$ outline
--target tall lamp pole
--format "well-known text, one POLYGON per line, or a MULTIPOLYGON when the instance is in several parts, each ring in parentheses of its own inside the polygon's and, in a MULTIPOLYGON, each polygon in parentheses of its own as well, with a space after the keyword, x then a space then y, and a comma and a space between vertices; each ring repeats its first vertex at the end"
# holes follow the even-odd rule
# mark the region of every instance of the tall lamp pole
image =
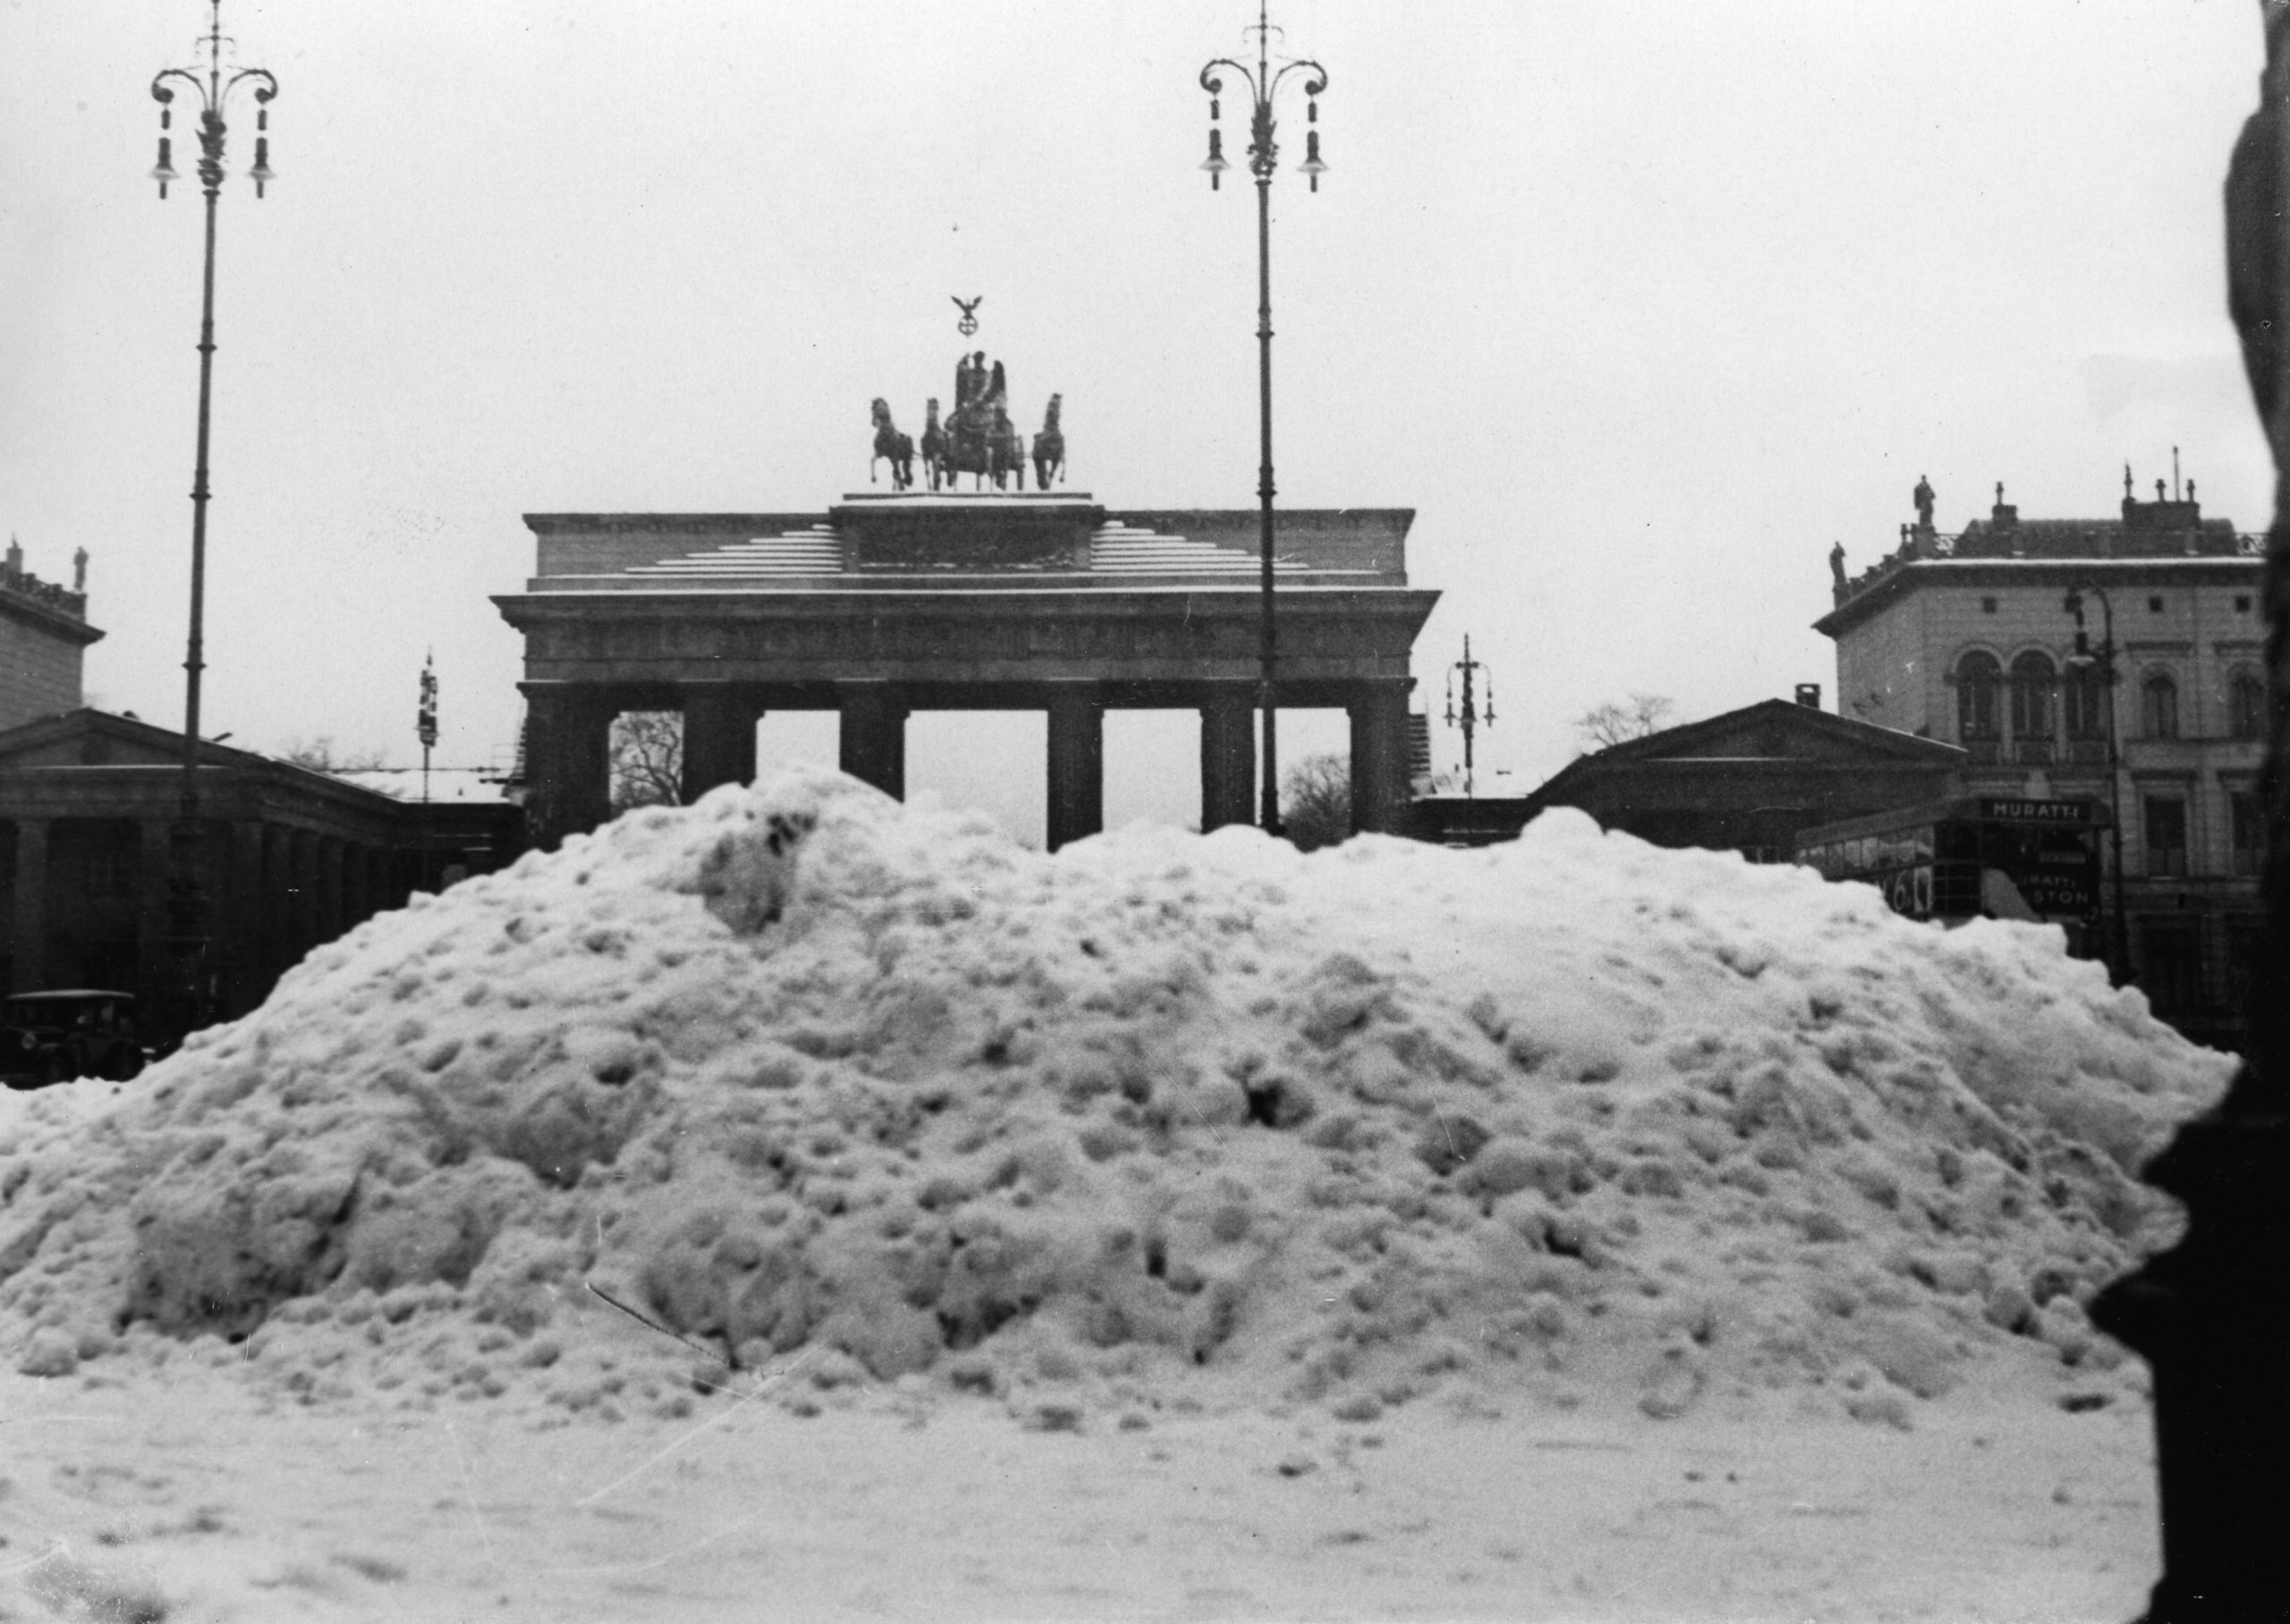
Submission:
POLYGON ((2127 977, 2128 960, 2124 891, 2123 821, 2121 801, 2121 758, 2116 691, 2118 679, 2111 603, 2104 588, 2080 583, 2067 592, 2063 607, 2075 622, 2074 652, 2066 662, 2071 670, 2091 671, 2105 692, 2110 817, 2112 917, 2108 940, 2109 968, 2118 985, 2127 977), (2102 640, 2096 653, 2091 648, 2083 618, 2083 598, 2087 593, 2099 600, 2103 619, 2102 640))
MULTIPOLYGON (((1260 439, 1260 628, 1259 704, 1262 720, 1261 825, 1268 833, 1280 833, 1276 749, 1276 638, 1274 613, 1275 533, 1269 249, 1269 190, 1276 165, 1275 103, 1278 89, 1291 73, 1304 72, 1308 123, 1317 123, 1317 97, 1327 89, 1327 72, 1314 60, 1288 61, 1275 69, 1268 61, 1268 0, 1260 0, 1260 22, 1253 30, 1259 49, 1255 68, 1231 58, 1212 59, 1201 71, 1199 82, 1212 97, 1209 156, 1202 165, 1216 190, 1229 165, 1221 153, 1221 71, 1236 72, 1248 86, 1251 106, 1249 166, 1258 187, 1259 310, 1260 439)), ((1308 131, 1306 159, 1300 166, 1314 191, 1326 167, 1319 156, 1317 129, 1308 131)))
POLYGON ((1474 699, 1474 674, 1487 670, 1485 664, 1472 659, 1467 633, 1463 644, 1463 658, 1450 668, 1446 720, 1450 726, 1460 726, 1463 737, 1466 798, 1471 799, 1474 794, 1474 769, 1473 743, 1475 728, 1482 723, 1490 727, 1495 720, 1490 676, 1483 706, 1474 699), (1461 673, 1462 703, 1459 715, 1455 701, 1455 675, 1461 673))
POLYGON ((250 86, 258 108, 255 162, 249 173, 259 199, 272 176, 267 159, 267 106, 277 94, 277 82, 267 70, 247 67, 225 75, 221 66, 225 41, 219 25, 219 0, 210 0, 210 29, 200 43, 207 59, 203 68, 170 68, 156 76, 149 89, 162 108, 157 164, 152 172, 164 200, 170 182, 179 177, 172 165, 170 128, 178 80, 197 97, 200 154, 195 169, 206 199, 195 470, 191 496, 193 512, 182 785, 179 815, 171 846, 169 935, 185 969, 183 1022, 186 1029, 202 1021, 207 991, 204 959, 208 941, 206 900, 201 882, 203 845, 197 773, 203 659, 203 613, 211 409, 216 220, 225 147, 225 110, 234 92, 250 86))

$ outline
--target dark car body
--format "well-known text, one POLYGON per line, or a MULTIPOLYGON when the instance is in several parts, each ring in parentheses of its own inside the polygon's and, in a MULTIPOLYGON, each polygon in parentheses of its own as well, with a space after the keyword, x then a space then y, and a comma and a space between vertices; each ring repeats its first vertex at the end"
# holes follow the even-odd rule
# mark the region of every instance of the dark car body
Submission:
POLYGON ((135 996, 127 993, 98 989, 66 989, 17 994, 0 1001, 0 1074, 13 1088, 36 1087, 75 1078, 90 1077, 123 1080, 138 1075, 147 1057, 135 1028, 135 996))

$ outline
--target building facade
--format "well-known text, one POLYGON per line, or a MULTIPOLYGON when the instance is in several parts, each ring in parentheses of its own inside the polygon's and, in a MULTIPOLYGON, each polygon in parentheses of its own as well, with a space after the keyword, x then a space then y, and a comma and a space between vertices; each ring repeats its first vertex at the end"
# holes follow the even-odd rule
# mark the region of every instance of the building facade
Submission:
POLYGON ((1773 699, 1619 743, 1579 757, 1522 799, 1494 802, 1428 797, 1414 806, 1420 836, 1451 844, 1480 844, 1511 835, 1548 807, 1565 806, 1587 811, 1604 826, 1667 847, 1735 850, 1758 862, 1789 862, 1802 828, 1931 799, 1948 791, 1964 761, 1963 752, 1949 745, 1828 714, 1820 708, 1819 688, 1807 684, 1794 701, 1773 699))
POLYGON ((2203 516, 2192 491, 2139 501, 2127 471, 2119 516, 2100 520, 2025 520, 2004 502, 1951 537, 1924 521, 1904 529, 1899 548, 1856 576, 1846 573, 1842 547, 1831 552, 1833 609, 1814 624, 1836 642, 1841 714, 1963 749, 1963 794, 2094 800, 2116 816, 2122 859, 2118 879, 2113 838, 2105 843, 2107 924, 2125 964, 2159 1012, 2203 1042, 2234 1041, 2261 912, 2256 882, 2265 838, 2257 792, 2266 723, 2260 540, 2203 516))
POLYGON ((0 986, 12 993, 94 986, 137 995, 146 1039, 178 1036, 190 1019, 229 1019, 258 1006, 287 967, 376 912, 403 904, 411 892, 504 865, 522 850, 522 812, 508 803, 416 805, 332 776, 209 741, 200 749, 196 858, 207 905, 205 942, 189 960, 174 934, 171 883, 176 878, 183 776, 181 736, 131 718, 81 708, 0 732, 0 986))
POLYGON ((75 559, 75 585, 70 590, 26 571, 21 549, 13 538, 0 562, 0 730, 71 710, 82 703, 84 649, 105 634, 87 623, 84 586, 85 553, 75 559))

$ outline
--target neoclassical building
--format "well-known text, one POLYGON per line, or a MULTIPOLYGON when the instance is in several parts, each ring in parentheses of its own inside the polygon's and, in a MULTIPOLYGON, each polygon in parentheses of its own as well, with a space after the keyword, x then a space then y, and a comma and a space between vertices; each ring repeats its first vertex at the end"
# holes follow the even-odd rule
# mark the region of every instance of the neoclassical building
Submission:
MULTIPOLYGON (((1081 493, 851 495, 822 513, 530 515, 538 565, 524 591, 495 600, 525 640, 527 808, 535 841, 550 845, 608 816, 610 725, 625 710, 682 713, 685 796, 755 776, 758 718, 770 710, 833 711, 838 717, 841 767, 896 796, 904 793, 905 720, 917 710, 1033 709, 1047 713, 1047 842, 1053 849, 1102 827, 1103 715, 1113 707, 1194 709, 1200 716, 1201 827, 1249 821, 1253 813, 1260 572, 1257 512, 1109 510, 1081 493)), ((1372 830, 1395 827, 1407 800, 1411 647, 1438 596, 1407 585, 1404 546, 1412 510, 1285 510, 1277 528, 1278 704, 1348 711, 1355 825, 1372 830)))
POLYGON ((2204 519, 2192 493, 2138 500, 2128 470, 2119 514, 2094 520, 2024 519, 1998 497, 1989 516, 1946 537, 1927 522, 1904 528, 1900 547, 1856 576, 1847 574, 1841 547, 1831 554, 1834 607, 1815 627, 1836 641, 1840 714, 1963 748, 1964 794, 2087 799, 2120 810, 2124 856, 2122 898, 2130 967, 2157 1007, 2192 1035, 2217 1040, 2233 1035, 2261 911, 2255 883, 2264 842, 2256 787, 2263 750, 2265 698, 2260 542, 2222 519, 2204 519))
MULTIPOLYGON (((89 986, 131 992, 142 1001, 145 1038, 170 1041, 184 1029, 187 963, 172 935, 170 882, 175 869, 183 778, 181 734, 126 716, 81 707, 0 731, 0 988, 15 993, 89 986)), ((286 968, 376 912, 513 859, 522 848, 519 809, 503 800, 422 803, 216 742, 201 741, 197 858, 210 935, 196 955, 199 1018, 233 1018, 258 1006, 286 968)))

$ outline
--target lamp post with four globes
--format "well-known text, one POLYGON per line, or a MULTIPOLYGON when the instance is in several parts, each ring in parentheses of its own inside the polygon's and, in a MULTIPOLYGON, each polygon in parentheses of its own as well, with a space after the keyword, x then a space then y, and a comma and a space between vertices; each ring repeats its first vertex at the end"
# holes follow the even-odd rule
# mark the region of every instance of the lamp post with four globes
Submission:
MULTIPOLYGON (((1202 166, 1217 190, 1229 164, 1222 153, 1220 118, 1224 72, 1237 74, 1247 86, 1251 96, 1251 140, 1247 163, 1258 187, 1259 309, 1260 452, 1260 631, 1259 704, 1262 718, 1261 825, 1269 834, 1280 833, 1275 692, 1276 639, 1274 614, 1275 521, 1272 443, 1271 326, 1269 266, 1269 189, 1276 165, 1275 103, 1279 89, 1292 73, 1303 72, 1308 123, 1317 123, 1317 97, 1327 89, 1327 73, 1316 61, 1296 60, 1273 66, 1268 60, 1269 25, 1265 0, 1260 0, 1260 21, 1252 31, 1259 47, 1255 67, 1228 57, 1211 60, 1201 71, 1199 82, 1212 98, 1209 156, 1202 166)), ((1314 191, 1326 167, 1319 156, 1318 131, 1308 131, 1305 160, 1300 166, 1314 191)))
POLYGON ((250 89, 258 108, 255 160, 249 173, 259 199, 272 175, 267 162, 267 106, 278 94, 276 78, 265 68, 243 68, 225 74, 221 65, 225 40, 220 30, 218 0, 210 0, 210 28, 199 43, 207 60, 201 68, 166 68, 153 80, 149 93, 162 106, 157 164, 152 172, 163 199, 178 174, 172 164, 171 123, 180 83, 198 102, 199 156, 195 170, 206 199, 197 423, 182 760, 183 776, 178 819, 172 834, 168 936, 184 971, 181 1022, 186 1029, 203 1021, 208 987, 207 901, 201 881, 205 839, 199 817, 198 766, 203 652, 203 615, 210 430, 217 206, 223 180, 227 106, 237 91, 250 89))

